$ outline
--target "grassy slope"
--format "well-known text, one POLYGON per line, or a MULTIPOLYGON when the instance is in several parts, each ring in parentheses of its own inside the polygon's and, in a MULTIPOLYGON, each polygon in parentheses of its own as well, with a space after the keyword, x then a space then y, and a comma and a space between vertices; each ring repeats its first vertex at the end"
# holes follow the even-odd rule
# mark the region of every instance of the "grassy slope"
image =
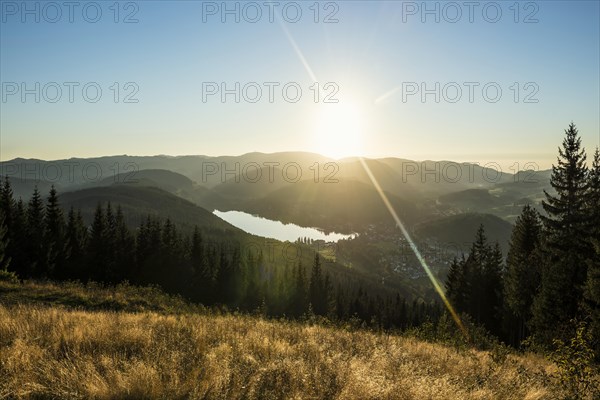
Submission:
POLYGON ((0 283, 0 398, 128 399, 165 398, 173 399, 299 398, 382 399, 552 399, 559 395, 549 378, 555 367, 535 355, 515 356, 498 361, 487 352, 455 349, 406 337, 359 330, 284 321, 271 321, 251 316, 213 314, 184 304, 180 299, 167 296, 156 291, 131 287, 109 288, 27 283, 23 285, 0 283), (101 304, 114 311, 97 311, 101 304), (48 307, 49 302, 60 305, 48 307))

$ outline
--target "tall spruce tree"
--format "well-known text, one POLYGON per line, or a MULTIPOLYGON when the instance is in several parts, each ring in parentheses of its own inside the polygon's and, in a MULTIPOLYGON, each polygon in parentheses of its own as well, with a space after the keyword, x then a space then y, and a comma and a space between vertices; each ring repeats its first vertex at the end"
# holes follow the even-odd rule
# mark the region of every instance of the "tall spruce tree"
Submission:
POLYGON ((589 225, 590 234, 589 238, 594 250, 587 262, 588 270, 587 279, 584 292, 584 312, 590 317, 592 333, 596 339, 596 344, 595 349, 597 357, 600 357, 600 151, 596 147, 593 163, 589 174, 588 183, 588 192, 586 196, 586 212, 589 225))
POLYGON ((315 314, 325 316, 328 311, 328 293, 326 292, 327 288, 325 285, 325 281, 322 272, 320 257, 318 253, 316 253, 314 259, 313 266, 312 266, 309 290, 310 303, 315 314))
POLYGON ((118 281, 128 280, 129 281, 134 281, 136 272, 135 267, 135 239, 126 223, 124 214, 120 205, 118 205, 115 220, 114 259, 115 257, 115 279, 118 281))
POLYGON ((13 196, 13 192, 9 177, 6 175, 4 180, 0 186, 0 211, 4 216, 4 224, 6 228, 5 241, 6 239, 5 256, 11 260, 8 269, 21 277, 25 277, 28 269, 28 265, 26 249, 25 234, 26 223, 24 209, 21 201, 21 209, 19 210, 13 196))
POLYGON ((156 219, 148 215, 144 224, 140 227, 136 241, 137 267, 139 271, 139 278, 141 283, 146 284, 160 284, 161 260, 162 238, 162 228, 160 222, 156 219))
POLYGON ((28 252, 29 244, 27 241, 27 213, 25 204, 21 198, 16 203, 12 217, 11 226, 8 231, 9 234, 8 253, 11 259, 10 270, 15 272, 20 278, 26 278, 30 271, 30 255, 28 252))
POLYGON ((557 165, 553 165, 550 183, 556 192, 556 196, 545 192, 546 200, 541 203, 548 216, 541 215, 546 234, 545 256, 541 287, 534 301, 531 325, 539 342, 549 344, 554 337, 561 336, 559 330, 571 319, 577 315, 587 272, 586 261, 592 251, 587 236, 587 225, 585 213, 585 197, 588 184, 587 179, 586 154, 575 126, 572 122, 565 132, 566 136, 559 151, 557 165))
POLYGON ((467 296, 467 311, 477 322, 481 322, 484 318, 484 314, 489 311, 485 307, 485 299, 487 296, 487 288, 485 282, 485 265, 489 256, 490 249, 483 225, 480 225, 476 233, 475 240, 472 245, 469 255, 466 261, 466 276, 468 289, 467 296))
POLYGON ((244 306, 247 311, 253 311, 258 307, 259 307, 264 294, 259 282, 259 267, 261 260, 261 255, 256 256, 249 251, 245 260, 245 287, 244 306))
POLYGON ((13 197, 13 192, 9 177, 6 176, 3 183, 0 186, 0 211, 2 211, 4 216, 4 223, 8 231, 7 238, 10 237, 11 228, 12 228, 13 215, 16 203, 13 197))
POLYGON ((105 227, 103 240, 104 250, 104 265, 102 269, 102 281, 112 283, 117 283, 120 279, 117 263, 118 263, 116 251, 117 243, 116 244, 117 236, 117 229, 116 216, 114 212, 110 201, 108 200, 104 216, 105 222, 105 227))
POLYGON ((466 310, 468 291, 468 283, 465 269, 466 265, 466 261, 463 254, 462 260, 453 259, 450 266, 445 284, 446 296, 455 309, 462 312, 466 310))
POLYGON ((501 249, 498 242, 495 242, 493 246, 490 246, 488 255, 484 264, 484 278, 483 285, 485 289, 485 295, 483 299, 485 311, 481 322, 493 333, 497 336, 501 335, 502 319, 503 289, 504 261, 501 249))
POLYGON ((62 269, 65 261, 65 242, 64 238, 65 226, 64 216, 58 202, 58 197, 56 189, 52 185, 46 204, 46 209, 44 217, 44 240, 45 252, 47 256, 46 264, 45 268, 49 277, 57 278, 57 271, 62 269))
POLYGON ((76 213, 72 205, 68 213, 65 237, 65 259, 64 267, 57 270, 57 275, 58 279, 74 279, 85 280, 88 272, 85 266, 86 258, 85 260, 88 231, 84 223, 80 209, 76 213))
POLYGON ((592 165, 588 175, 588 190, 585 196, 585 219, 587 222, 590 242, 600 240, 600 149, 596 148, 592 165))
MULTIPOLYGON (((488 330, 497 335, 500 333, 503 262, 502 254, 498 244, 491 246, 488 242, 483 225, 480 225, 476 233, 475 240, 472 245, 468 256, 459 261, 453 260, 446 282, 446 292, 453 306, 460 312, 464 312, 470 315, 474 321, 485 326, 488 330)), ((420 324, 422 315, 428 311, 417 312, 417 316, 413 316, 413 324, 420 324)))
POLYGON ((26 218, 26 246, 29 257, 29 263, 27 277, 34 278, 47 277, 47 270, 45 270, 47 263, 47 249, 44 243, 44 205, 39 191, 37 185, 28 203, 26 218))
POLYGON ((192 287, 190 289, 192 298, 203 303, 209 303, 212 299, 212 278, 207 256, 206 251, 206 245, 201 232, 198 226, 195 226, 191 241, 190 258, 190 262, 192 270, 192 274, 191 283, 192 287))
POLYGON ((507 269, 504 280, 505 301, 509 312, 514 315, 514 323, 518 326, 509 328, 516 345, 524 340, 529 334, 527 325, 531 318, 531 309, 534 298, 539 290, 542 271, 541 258, 541 238, 542 228, 538 212, 529 205, 525 205, 513 228, 507 260, 507 269))
POLYGON ((298 317, 302 316, 307 310, 307 286, 305 274, 305 269, 299 261, 294 275, 294 286, 292 298, 292 303, 291 307, 292 311, 292 315, 298 317))
POLYGON ((2 209, 0 209, 0 270, 7 270, 10 263, 10 259, 8 256, 6 251, 9 238, 8 237, 8 230, 5 224, 5 220, 4 213, 2 209))
POLYGON ((91 280, 103 282, 106 281, 107 248, 106 244, 107 230, 107 226, 105 214, 101 204, 98 202, 94 215, 90 231, 86 254, 88 258, 87 263, 88 272, 86 278, 91 280))

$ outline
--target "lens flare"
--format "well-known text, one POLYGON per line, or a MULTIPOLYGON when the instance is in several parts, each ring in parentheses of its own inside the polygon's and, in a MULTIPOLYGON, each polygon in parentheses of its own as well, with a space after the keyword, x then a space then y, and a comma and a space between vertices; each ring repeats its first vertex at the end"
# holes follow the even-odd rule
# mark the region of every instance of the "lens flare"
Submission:
POLYGON ((390 202, 386 195, 378 183, 367 164, 362 157, 358 157, 363 167, 388 210, 398 226, 427 275, 444 304, 464 336, 468 339, 469 337, 468 332, 454 308, 447 298, 439 283, 431 271, 426 261, 418 249, 390 202))

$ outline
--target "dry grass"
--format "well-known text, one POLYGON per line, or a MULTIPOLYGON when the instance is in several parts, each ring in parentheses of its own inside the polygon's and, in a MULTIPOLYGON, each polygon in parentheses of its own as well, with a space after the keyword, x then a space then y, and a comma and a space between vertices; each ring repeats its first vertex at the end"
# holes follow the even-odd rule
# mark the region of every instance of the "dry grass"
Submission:
POLYGON ((170 315, 148 312, 93 312, 28 304, 0 306, 0 398, 118 399, 213 399, 270 398, 295 399, 319 398, 326 399, 555 399, 560 395, 549 378, 554 366, 533 354, 521 357, 511 356, 502 361, 494 361, 487 352, 462 351, 405 337, 287 322, 269 321, 249 316, 224 316, 192 314, 170 315))

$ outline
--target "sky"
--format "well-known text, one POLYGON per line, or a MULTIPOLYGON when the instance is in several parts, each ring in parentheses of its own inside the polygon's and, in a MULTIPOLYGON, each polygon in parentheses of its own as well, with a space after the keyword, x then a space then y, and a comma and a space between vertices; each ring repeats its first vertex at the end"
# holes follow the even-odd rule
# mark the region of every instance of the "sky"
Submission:
POLYGON ((251 152, 310 151, 336 158, 354 156, 487 162, 508 166, 533 162, 546 169, 554 162, 566 128, 573 120, 589 153, 600 144, 600 10, 598 1, 477 2, 337 1, 260 2, 143 1, 49 2, 1 0, 0 47, 0 76, 2 84, 0 119, 0 160, 23 158, 55 159, 123 154, 138 155, 237 155, 251 152))

